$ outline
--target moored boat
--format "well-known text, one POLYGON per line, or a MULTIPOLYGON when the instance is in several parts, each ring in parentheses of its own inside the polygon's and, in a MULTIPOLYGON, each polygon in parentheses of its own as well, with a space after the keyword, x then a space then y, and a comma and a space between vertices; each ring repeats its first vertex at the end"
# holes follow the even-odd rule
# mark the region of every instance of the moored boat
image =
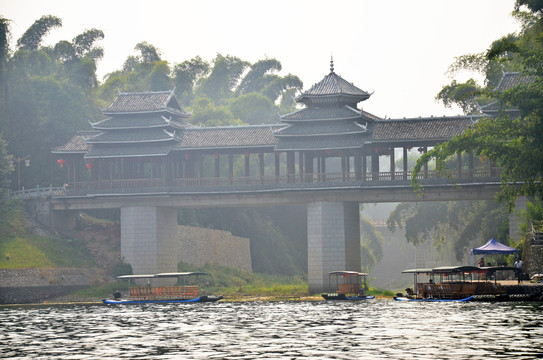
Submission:
POLYGON ((352 301, 373 299, 374 296, 366 294, 367 284, 366 280, 367 274, 353 271, 335 271, 329 273, 329 288, 331 289, 336 288, 336 293, 325 293, 321 295, 325 300, 333 300, 352 301))
POLYGON ((394 299, 398 301, 458 301, 462 302, 471 301, 518 301, 528 298, 525 296, 513 296, 516 294, 511 294, 507 286, 502 285, 499 279, 514 279, 517 269, 513 267, 508 267, 504 266, 494 267, 456 266, 448 266, 429 269, 415 269, 405 270, 401 273, 413 274, 414 278, 414 287, 406 289, 407 294, 398 294, 394 299))
POLYGON ((103 299, 103 303, 115 305, 120 304, 170 303, 194 303, 215 302, 222 299, 223 296, 199 295, 199 286, 195 285, 186 285, 186 278, 209 274, 201 272, 177 272, 175 273, 163 273, 148 275, 122 275, 117 277, 117 279, 123 279, 128 281, 128 298, 123 298, 121 292, 117 291, 113 293, 113 299, 103 299), (176 278, 178 283, 182 279, 182 285, 164 286, 158 286, 152 283, 160 279, 165 279, 167 278, 176 278), (146 285, 141 286, 141 282, 147 282, 146 285))

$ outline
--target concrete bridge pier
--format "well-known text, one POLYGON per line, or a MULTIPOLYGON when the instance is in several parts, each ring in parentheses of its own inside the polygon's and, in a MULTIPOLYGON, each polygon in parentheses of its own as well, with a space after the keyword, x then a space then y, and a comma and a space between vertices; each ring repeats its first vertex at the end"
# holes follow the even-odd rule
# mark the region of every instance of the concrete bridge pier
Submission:
POLYGON ((361 271, 359 210, 359 204, 355 202, 330 202, 318 201, 307 204, 308 230, 308 277, 309 293, 315 293, 333 291, 337 289, 329 289, 329 272, 341 270, 361 271))
POLYGON ((130 263, 134 274, 153 274, 165 272, 177 272, 177 249, 177 212, 175 208, 165 207, 121 207, 121 257, 125 263, 130 263))

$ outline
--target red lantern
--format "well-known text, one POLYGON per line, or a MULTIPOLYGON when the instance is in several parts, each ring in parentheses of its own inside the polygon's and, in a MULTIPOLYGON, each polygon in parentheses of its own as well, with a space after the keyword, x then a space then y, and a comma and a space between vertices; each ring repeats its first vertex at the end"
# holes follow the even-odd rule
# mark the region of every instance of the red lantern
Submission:
POLYGON ((65 160, 61 159, 58 159, 57 162, 61 168, 62 168, 65 163, 65 160))
POLYGON ((87 162, 86 167, 89 171, 92 170, 92 163, 88 163, 87 162))

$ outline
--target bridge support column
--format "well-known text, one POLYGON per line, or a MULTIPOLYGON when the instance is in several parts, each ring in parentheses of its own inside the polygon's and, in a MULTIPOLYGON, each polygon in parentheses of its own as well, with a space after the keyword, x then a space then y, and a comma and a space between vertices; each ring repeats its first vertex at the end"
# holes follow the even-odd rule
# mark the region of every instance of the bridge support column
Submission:
POLYGON ((177 213, 174 208, 160 207, 121 207, 121 256, 123 260, 131 265, 134 274, 152 274, 164 272, 177 272, 177 254, 178 250, 177 245, 177 213))
POLYGON ((527 206, 527 202, 529 198, 525 196, 519 196, 515 201, 515 210, 509 214, 509 236, 513 241, 517 242, 523 239, 524 234, 520 231, 521 220, 519 216, 521 210, 526 210, 527 206))
POLYGON ((361 271, 360 244, 359 205, 353 202, 312 202, 307 205, 308 227, 308 275, 309 293, 316 293, 326 291, 335 291, 335 289, 329 289, 329 281, 328 276, 329 272, 340 270, 361 271))

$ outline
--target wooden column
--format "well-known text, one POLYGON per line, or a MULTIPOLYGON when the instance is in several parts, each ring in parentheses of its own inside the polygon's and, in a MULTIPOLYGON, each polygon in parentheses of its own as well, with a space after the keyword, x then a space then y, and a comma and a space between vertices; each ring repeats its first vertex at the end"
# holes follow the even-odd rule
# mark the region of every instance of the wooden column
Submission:
POLYGON ((280 153, 276 151, 274 154, 275 154, 275 160, 274 164, 275 168, 275 172, 276 182, 279 182, 280 172, 280 153))
POLYGON ((461 178, 462 176, 462 154, 459 152, 457 152, 457 174, 458 178, 461 178))
POLYGON ((261 183, 264 183, 264 172, 265 168, 264 163, 264 154, 263 152, 259 152, 258 156, 259 158, 259 175, 261 179, 261 183))
POLYGON ((220 178, 220 156, 217 152, 215 155, 214 153, 215 163, 215 178, 220 178))
POLYGON ((391 180, 395 180, 395 153, 393 145, 390 149, 390 166, 391 176, 391 180))
POLYGON ((244 164, 245 172, 244 174, 246 178, 250 177, 250 155, 247 151, 244 155, 244 164))
POLYGON ((372 171, 372 181, 377 181, 379 178, 379 168, 380 170, 379 163, 379 156, 375 151, 372 155, 371 165, 372 171))
POLYGON ((232 184, 233 182, 233 154, 229 154, 228 157, 228 165, 229 163, 228 170, 228 174, 229 184, 232 184))
POLYGON ((294 182, 295 180, 295 155, 293 151, 289 151, 288 153, 287 151, 287 176, 288 182, 294 182))
POLYGON ((360 149, 356 149, 354 153, 354 163, 355 179, 357 180, 361 180, 362 178, 362 156, 361 151, 360 149))
POLYGON ((407 175, 408 167, 408 151, 406 147, 404 145, 403 150, 403 178, 405 181, 408 177, 407 175))

